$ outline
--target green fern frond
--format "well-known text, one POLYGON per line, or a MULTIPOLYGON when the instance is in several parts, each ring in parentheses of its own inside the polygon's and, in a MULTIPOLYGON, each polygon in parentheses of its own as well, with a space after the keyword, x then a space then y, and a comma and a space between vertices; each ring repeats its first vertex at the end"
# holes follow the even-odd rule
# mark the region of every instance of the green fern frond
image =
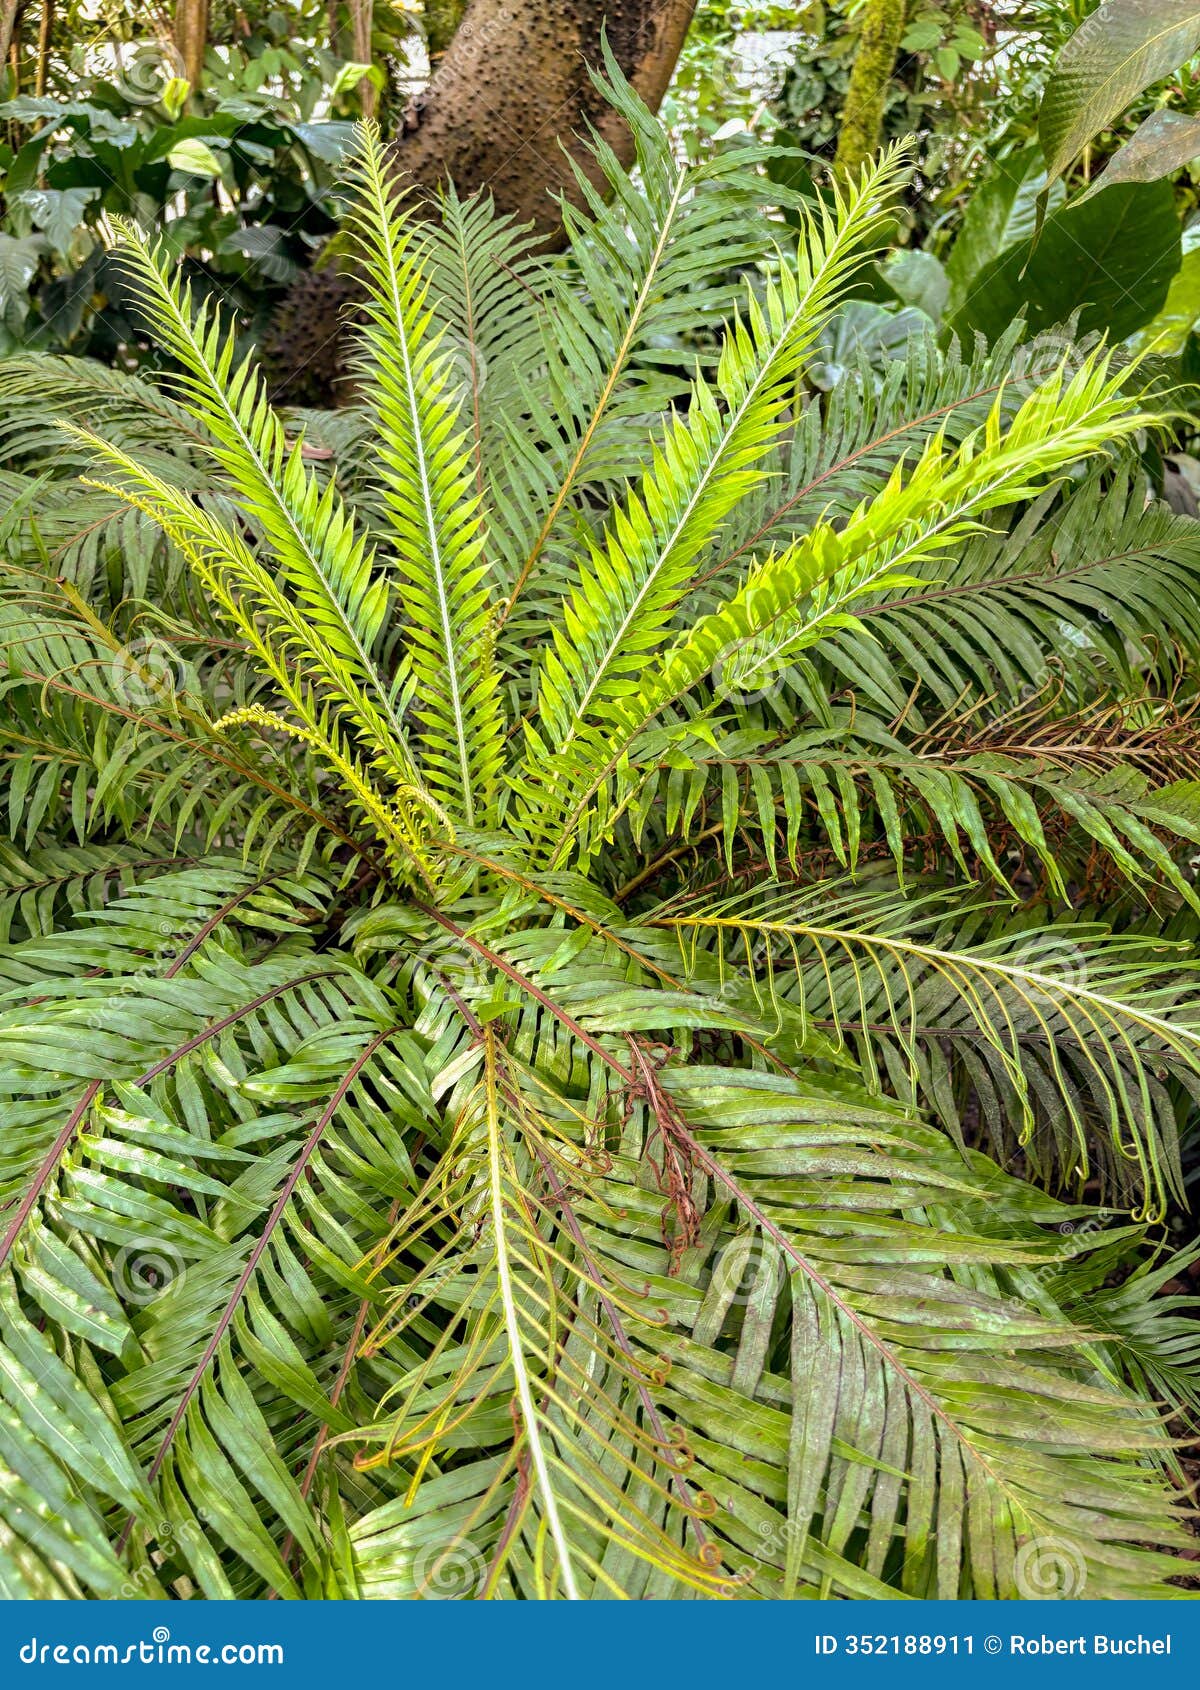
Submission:
POLYGON ((177 283, 163 249, 152 248, 132 226, 122 226, 116 252, 137 284, 148 323, 181 367, 175 378, 186 409, 203 425, 216 457, 248 514, 262 528, 284 582, 328 654, 327 667, 362 699, 363 729, 402 770, 410 768, 405 735, 391 691, 382 684, 371 653, 384 629, 391 600, 387 583, 333 486, 322 491, 315 475, 305 465, 301 442, 289 445, 283 423, 267 401, 261 376, 250 360, 235 366, 235 339, 225 334, 209 302, 194 307, 190 289, 177 283))
MULTIPOLYGON (((569 243, 565 274, 549 273, 540 324, 546 355, 529 361, 537 373, 513 414, 529 413, 534 430, 523 435, 509 429, 508 489, 497 489, 516 578, 503 617, 509 619, 528 584, 535 606, 553 595, 564 565, 572 573, 570 533, 583 494, 618 488, 642 468, 626 454, 630 427, 687 396, 689 368, 674 369, 662 349, 699 322, 721 321, 741 305, 739 274, 772 253, 779 232, 762 214, 762 188, 757 169, 770 156, 767 149, 716 150, 699 165, 681 161, 671 139, 634 90, 606 47, 604 73, 591 73, 598 91, 627 125, 633 141, 635 175, 622 168, 612 149, 596 135, 588 170, 573 166, 580 210, 564 200, 564 223, 569 243)), ((534 607, 514 634, 536 626, 534 607)), ((793 199, 780 189, 780 204, 793 199)))
POLYGON ((1122 696, 1151 679, 1168 692, 1178 676, 1179 654, 1200 651, 1196 583, 1200 562, 1195 523, 1148 499, 1140 476, 1123 467, 1117 474, 1092 473, 1066 500, 1048 493, 996 534, 977 537, 936 571, 918 570, 920 585, 881 596, 861 611, 862 627, 836 632, 824 645, 825 660, 875 706, 888 713, 906 710, 914 723, 954 708, 982 687, 1009 699, 1026 687, 1041 692, 1058 676, 1073 701, 1122 696))
POLYGON ((428 870, 424 845, 432 821, 443 819, 423 788, 405 744, 365 739, 371 763, 389 776, 394 797, 376 785, 326 696, 345 703, 349 721, 367 736, 378 722, 369 696, 355 684, 354 674, 331 659, 305 618, 236 532, 224 528, 175 490, 97 438, 94 448, 127 476, 129 485, 112 485, 110 491, 145 511, 168 533, 232 625, 242 634, 299 720, 299 734, 342 778, 356 803, 403 863, 424 875, 428 870))
MULTIPOLYGON (((1070 1163, 1085 1180, 1090 1156, 1089 1117, 1094 1109, 1109 1132, 1117 1158, 1128 1159, 1146 1196, 1147 1212, 1161 1216, 1170 1194, 1179 1194, 1181 1180, 1174 1123, 1152 1100, 1152 1070, 1163 1067, 1200 1082, 1200 1005, 1185 958, 1172 955, 1169 976, 1146 941, 1090 931, 1082 924, 1005 930, 997 937, 955 937, 948 925, 955 907, 943 893, 907 900, 889 889, 843 887, 826 880, 817 887, 764 887, 703 907, 658 912, 650 921, 678 936, 684 976, 694 967, 696 946, 710 942, 721 967, 741 968, 770 999, 776 994, 840 1038, 847 1018, 864 1034, 877 1030, 904 1055, 914 1093, 921 1073, 917 1042, 928 1033, 929 1016, 952 998, 956 1023, 995 1052, 1019 1113, 1021 1142, 1028 1143, 1036 1124, 1033 1093, 1020 1056, 1023 1037, 1039 1041, 1065 1125, 1076 1141, 1070 1163), (1090 1096, 1088 1105, 1061 1071, 1062 1050, 1067 1044, 1076 1052, 1090 1096)), ((858 1047, 869 1071, 874 1071, 876 1044, 867 1036, 858 1047)))
POLYGON ((490 810, 502 760, 502 721, 494 659, 484 530, 476 480, 456 398, 453 358, 429 332, 432 322, 420 250, 400 216, 401 196, 389 181, 380 135, 368 127, 362 136, 355 178, 362 201, 352 223, 364 256, 368 306, 366 392, 377 421, 379 463, 408 624, 407 670, 417 682, 423 778, 444 809, 470 826, 482 824, 490 810))
POLYGON ((762 306, 754 298, 729 330, 713 386, 697 378, 687 416, 670 428, 638 493, 616 511, 602 545, 591 550, 591 563, 552 629, 553 644, 539 670, 538 726, 529 726, 526 764, 536 780, 548 764, 571 751, 592 717, 631 692, 629 677, 662 640, 676 602, 688 582, 698 552, 764 472, 759 467, 783 429, 796 374, 822 322, 884 231, 887 203, 905 162, 901 151, 882 160, 806 227, 794 266, 781 270, 779 284, 768 288, 762 306))
MULTIPOLYGON (((736 854, 748 839, 759 843, 773 876, 785 862, 795 873, 812 850, 814 833, 834 864, 855 871, 867 850, 892 857, 902 887, 913 842, 936 832, 964 876, 980 870, 1012 893, 1013 860, 1036 859, 1051 897, 1068 899, 1068 880, 1082 853, 1097 845, 1130 881, 1150 885, 1157 879, 1195 907, 1196 889, 1176 859, 1179 841, 1200 844, 1196 818, 1188 801, 1200 772, 1200 733, 1162 707, 1145 727, 1068 719, 1024 731, 1019 720, 972 733, 969 718, 962 723, 963 748, 954 745, 951 727, 916 744, 899 739, 878 718, 838 707, 829 725, 795 734, 765 735, 762 726, 714 726, 708 739, 675 740, 657 754, 665 829, 682 844, 700 832, 719 833, 727 869, 733 876, 736 854), (1007 848, 1007 869, 993 842, 999 834, 1007 848)), ((631 766, 646 766, 638 753, 631 766)))
POLYGON ((643 685, 614 690, 603 725, 580 737, 579 751, 557 773, 557 803, 539 823, 539 835, 550 838, 550 861, 560 863, 573 848, 589 854, 613 827, 613 814, 604 797, 611 777, 652 722, 723 664, 732 668, 734 688, 748 691, 769 682, 801 652, 840 629, 856 625, 855 603, 871 592, 911 584, 910 569, 939 555, 977 529, 980 515, 1028 497, 1072 462, 1103 449, 1111 439, 1144 425, 1146 418, 1129 407, 1105 356, 1086 361, 1068 381, 1061 370, 1029 395, 1005 430, 997 407, 982 429, 949 454, 935 436, 908 477, 899 466, 883 492, 838 529, 823 523, 788 551, 750 568, 741 587, 721 607, 695 620, 688 631, 668 647, 643 685))

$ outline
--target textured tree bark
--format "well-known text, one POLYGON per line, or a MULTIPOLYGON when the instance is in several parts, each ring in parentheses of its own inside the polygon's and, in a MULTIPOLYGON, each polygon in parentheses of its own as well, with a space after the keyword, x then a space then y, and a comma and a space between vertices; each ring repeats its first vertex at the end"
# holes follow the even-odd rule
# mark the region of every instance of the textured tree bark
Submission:
MULTIPOLYGON (((666 89, 698 0, 471 0, 426 93, 415 102, 392 146, 396 172, 427 190, 451 178, 462 195, 486 188, 502 211, 535 225, 551 246, 562 234, 555 194, 577 195, 567 155, 584 164, 588 122, 592 124, 627 165, 633 157, 632 136, 594 89, 586 67, 602 64, 605 35, 620 66, 647 104, 656 109, 666 89)), ((323 266, 300 277, 280 305, 264 348, 274 394, 296 404, 331 404, 348 391, 343 325, 356 296, 353 274, 323 266)), ((462 6, 462 0, 443 0, 442 15, 462 6)))
POLYGON ((194 92, 200 87, 203 75, 204 60, 208 42, 209 18, 209 0, 176 0, 173 21, 173 29, 176 45, 184 63, 186 77, 194 92))
POLYGON ((34 94, 38 97, 44 96, 47 86, 51 39, 55 13, 55 0, 43 0, 39 25, 37 64, 35 74, 34 94))
POLYGON ((655 110, 664 94, 695 9, 696 0, 472 0, 427 90, 411 107, 392 151, 398 170, 426 188, 452 178, 461 193, 485 186, 503 210, 553 236, 560 223, 553 195, 574 189, 566 153, 580 161, 589 121, 627 163, 633 154, 628 132, 593 89, 586 67, 601 64, 604 33, 620 66, 646 102, 655 110))
POLYGON ((856 173, 879 146, 886 95, 906 21, 906 0, 866 0, 859 46, 855 58, 847 91, 835 160, 835 169, 842 174, 856 173))
POLYGON ((8 58, 18 15, 21 9, 21 0, 0 0, 0 68, 8 58))

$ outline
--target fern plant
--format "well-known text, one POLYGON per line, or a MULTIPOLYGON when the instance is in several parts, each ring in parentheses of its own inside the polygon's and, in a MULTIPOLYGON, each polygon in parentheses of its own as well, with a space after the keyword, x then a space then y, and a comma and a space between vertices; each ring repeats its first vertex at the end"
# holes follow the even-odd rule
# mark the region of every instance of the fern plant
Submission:
POLYGON ((1089 1597, 1174 1595, 1188 1516, 1164 1412, 1195 1408, 1186 1300, 1149 1298, 1174 1272, 1161 1222, 1184 1193, 1181 1135, 1200 1074, 1200 1005, 1186 951, 1195 934, 1196 736, 1189 707, 1200 527, 1147 505, 1134 447, 1154 410, 1104 352, 1010 383, 1011 344, 969 360, 922 345, 876 389, 853 378, 823 402, 804 380, 816 338, 884 239, 904 153, 893 151, 801 219, 791 250, 757 214, 755 158, 685 168, 627 87, 612 87, 639 140, 639 188, 600 150, 611 201, 587 184, 566 261, 546 261, 485 205, 447 197, 432 229, 387 181, 377 136, 362 135, 352 214, 369 295, 357 413, 334 424, 280 416, 214 316, 130 228, 119 249, 169 369, 165 391, 60 367, 58 460, 49 466, 37 360, 11 366, 4 809, 0 1185, 0 1587, 7 1596, 710 1598, 1021 1596, 1049 1562, 1089 1597))

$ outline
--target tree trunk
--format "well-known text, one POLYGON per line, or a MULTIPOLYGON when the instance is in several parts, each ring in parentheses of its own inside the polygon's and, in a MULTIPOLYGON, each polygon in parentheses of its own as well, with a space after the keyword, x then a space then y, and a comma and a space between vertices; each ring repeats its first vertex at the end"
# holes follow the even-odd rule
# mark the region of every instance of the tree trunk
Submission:
POLYGON ((592 87, 586 67, 601 65, 604 33, 619 64, 648 105, 655 110, 664 95, 695 8, 696 0, 529 0, 472 0, 427 91, 412 104, 392 150, 397 169, 425 188, 453 179, 461 194, 485 185, 501 209, 553 236, 561 221, 552 196, 575 192, 567 154, 583 162, 587 124, 591 122, 627 164, 633 155, 629 132, 592 87))
POLYGON ((21 9, 21 0, 0 0, 0 68, 8 58, 18 16, 21 9))
POLYGON ((175 42, 184 64, 184 73, 194 93, 202 83, 204 61, 208 42, 209 16, 209 0, 176 0, 173 21, 173 31, 175 42))
POLYGON ((906 20, 906 0, 866 0, 860 40, 847 90, 834 167, 841 174, 857 173, 879 147, 886 98, 906 20))
POLYGON ((51 43, 55 12, 55 0, 43 0, 42 9, 39 25, 38 52, 34 90, 35 96, 40 97, 45 96, 47 85, 51 43))
MULTIPOLYGON (((499 210, 534 225, 551 244, 561 235, 561 217, 552 195, 564 192, 579 197, 565 152, 586 166, 586 129, 591 123, 627 165, 633 157, 632 136, 592 86, 586 67, 602 65, 605 33, 619 65, 648 105, 656 110, 667 87, 698 0, 472 0, 425 94, 415 102, 391 148, 396 171, 427 190, 451 178, 463 196, 483 187, 494 196, 499 210)), ((329 405, 346 391, 344 316, 356 297, 353 275, 325 267, 300 276, 280 305, 264 348, 274 396, 298 404, 329 405)))
MULTIPOLYGON (((352 28, 352 50, 354 63, 373 65, 373 24, 374 0, 350 0, 349 9, 352 28)), ((358 86, 363 116, 369 119, 375 115, 377 90, 368 77, 358 86)))

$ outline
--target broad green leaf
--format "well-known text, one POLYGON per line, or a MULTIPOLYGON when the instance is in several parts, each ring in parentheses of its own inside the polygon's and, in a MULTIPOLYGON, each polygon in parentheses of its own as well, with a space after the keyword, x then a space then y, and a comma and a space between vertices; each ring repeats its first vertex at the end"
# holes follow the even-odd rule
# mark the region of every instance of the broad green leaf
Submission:
POLYGON ((1180 227, 1170 183, 1123 183, 1083 203, 1062 208, 1045 222, 1039 241, 1029 239, 1009 248, 976 275, 951 324, 958 335, 978 331, 993 339, 1020 316, 1034 335, 1066 323, 1078 311, 1078 334, 1105 334, 1118 341, 1140 328, 1160 311, 1182 256, 1180 227))
POLYGON ((1157 314, 1131 337, 1131 346, 1138 351, 1152 351, 1173 355, 1181 352, 1193 327, 1200 319, 1200 244, 1190 231, 1185 231, 1183 256, 1180 268, 1172 280, 1165 301, 1157 314))
POLYGON ((991 166, 969 203, 944 268, 950 285, 945 314, 953 318, 961 308, 975 285, 975 281, 1005 250, 1031 239, 1036 227, 1038 197, 1048 191, 1048 204, 1052 212, 1066 199, 1061 183, 1052 183, 1047 191, 1046 171, 1036 148, 1031 147, 991 166))
POLYGON ((1092 137, 1118 117, 1143 90, 1161 80, 1192 56, 1200 42, 1200 4, 1195 0, 1106 0, 1083 22, 1061 50, 1047 82, 1039 114, 1039 136, 1050 181, 1060 177, 1092 137))
POLYGON ((1121 182, 1147 182, 1173 175, 1200 155, 1200 118, 1169 111, 1159 111, 1147 118, 1127 143, 1116 152, 1081 199, 1087 199, 1121 182))
POLYGON ((223 168, 219 158, 205 142, 195 137, 190 137, 179 141, 173 146, 167 156, 168 163, 174 168, 194 176, 206 177, 215 179, 221 177, 223 168))
POLYGON ((86 207, 100 194, 98 188, 28 189, 18 197, 20 204, 28 210, 36 227, 42 230, 58 253, 66 254, 82 224, 86 207))
POLYGON ((948 298, 948 279, 944 267, 933 254, 916 249, 895 252, 882 268, 883 279, 903 304, 921 310, 935 323, 939 322, 948 298))

